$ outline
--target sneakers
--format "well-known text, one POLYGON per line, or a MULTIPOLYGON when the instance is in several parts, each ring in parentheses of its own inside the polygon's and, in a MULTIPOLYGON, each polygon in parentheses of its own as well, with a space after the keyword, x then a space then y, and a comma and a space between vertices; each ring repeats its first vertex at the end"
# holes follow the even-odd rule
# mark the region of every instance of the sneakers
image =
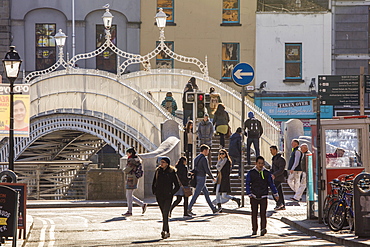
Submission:
POLYGON ((277 206, 273 209, 276 210, 285 210, 285 205, 282 204, 277 206))
POLYGON ((146 211, 148 205, 146 202, 142 207, 142 213, 143 215, 146 211))
POLYGON ((252 235, 257 235, 257 231, 252 231, 252 235))
POLYGON ((299 202, 301 200, 296 199, 293 197, 289 199, 293 200, 291 201, 299 202))
POLYGON ((126 216, 132 216, 132 212, 131 214, 128 210, 127 212, 121 215, 126 216))
POLYGON ((196 214, 191 211, 193 210, 189 209, 188 208, 187 214, 191 216, 195 216, 196 214))
POLYGON ((261 236, 263 236, 267 233, 267 229, 262 229, 261 232, 261 236))
POLYGON ((222 212, 222 208, 215 208, 212 210, 214 215, 215 214, 222 212))
POLYGON ((192 217, 192 215, 188 214, 184 214, 183 217, 192 217))
POLYGON ((162 231, 161 234, 162 239, 165 239, 170 237, 170 233, 168 232, 162 231))

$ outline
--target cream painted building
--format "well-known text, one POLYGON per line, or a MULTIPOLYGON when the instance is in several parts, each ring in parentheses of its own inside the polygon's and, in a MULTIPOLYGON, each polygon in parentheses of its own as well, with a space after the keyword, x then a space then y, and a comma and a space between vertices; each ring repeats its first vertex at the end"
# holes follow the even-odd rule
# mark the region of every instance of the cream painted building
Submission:
MULTIPOLYGON (((141 55, 148 53, 154 49, 159 38, 159 31, 155 23, 155 16, 159 7, 162 7, 167 15, 169 16, 165 30, 165 37, 169 44, 177 54, 190 57, 195 57, 204 62, 207 55, 209 75, 214 78, 222 81, 235 88, 239 91, 241 88, 233 83, 230 75, 233 68, 238 62, 245 62, 255 66, 255 44, 256 22, 255 14, 256 10, 256 1, 226 0, 155 0, 142 0, 141 5, 141 27, 140 50, 141 55)), ((180 68, 198 71, 196 65, 183 63, 178 61, 166 60, 166 57, 158 57, 151 61, 151 68, 180 68)))

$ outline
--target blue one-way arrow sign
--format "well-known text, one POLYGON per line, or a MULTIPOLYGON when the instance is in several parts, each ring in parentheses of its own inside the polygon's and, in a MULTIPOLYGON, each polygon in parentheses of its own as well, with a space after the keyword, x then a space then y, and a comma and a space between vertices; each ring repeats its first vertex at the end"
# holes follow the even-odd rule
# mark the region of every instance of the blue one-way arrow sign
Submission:
POLYGON ((238 63, 234 68, 232 72, 232 77, 235 83, 241 86, 244 86, 249 84, 254 78, 254 70, 252 66, 246 63, 238 63))

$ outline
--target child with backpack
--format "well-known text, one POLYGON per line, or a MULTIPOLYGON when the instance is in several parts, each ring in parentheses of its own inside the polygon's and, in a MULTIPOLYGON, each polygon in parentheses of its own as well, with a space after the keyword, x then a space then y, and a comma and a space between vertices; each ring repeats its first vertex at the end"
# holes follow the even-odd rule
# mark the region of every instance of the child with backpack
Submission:
POLYGON ((175 111, 176 113, 177 108, 177 104, 175 100, 172 96, 172 92, 167 92, 165 99, 162 101, 161 105, 169 112, 174 116, 176 116, 175 111))

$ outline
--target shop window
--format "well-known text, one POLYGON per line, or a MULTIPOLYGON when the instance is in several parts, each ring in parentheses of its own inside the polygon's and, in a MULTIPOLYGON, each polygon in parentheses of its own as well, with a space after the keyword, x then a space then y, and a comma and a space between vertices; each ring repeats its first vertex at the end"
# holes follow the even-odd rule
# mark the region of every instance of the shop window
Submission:
POLYGON ((232 71, 234 68, 239 62, 239 43, 222 43, 222 74, 221 79, 226 80, 231 80, 232 78, 232 74, 231 76, 232 71))
MULTIPOLYGON (((100 70, 103 70, 115 73, 117 72, 117 56, 112 50, 108 48, 96 57, 96 68, 100 70)), ((100 24, 96 26, 96 48, 98 48, 102 45, 103 45, 106 40, 105 37, 105 30, 104 25, 100 24)), ((117 42, 117 27, 116 25, 112 25, 110 29, 111 35, 111 41, 115 46, 117 42)))
POLYGON ((36 70, 42 70, 47 68, 53 65, 56 61, 56 45, 54 37, 56 33, 56 24, 49 24, 44 23, 40 24, 36 24, 35 28, 36 40, 36 70))
POLYGON ((166 13, 167 17, 167 23, 174 23, 174 0, 157 0, 157 13, 159 10, 159 8, 162 8, 164 13, 166 13))
POLYGON ((240 13, 240 9, 239 0, 223 0, 222 21, 224 23, 239 23, 240 17, 239 19, 240 13))
POLYGON ((285 79, 296 79, 301 80, 302 78, 302 44, 298 43, 300 44, 285 44, 285 79))
MULTIPOLYGON (((174 67, 174 60, 163 51, 161 51, 156 57, 156 68, 160 69, 161 68, 170 69, 174 67)), ((170 50, 173 51, 174 51, 174 42, 172 41, 165 41, 165 43, 170 50)), ((157 46, 159 45, 159 41, 156 42, 157 46)))

